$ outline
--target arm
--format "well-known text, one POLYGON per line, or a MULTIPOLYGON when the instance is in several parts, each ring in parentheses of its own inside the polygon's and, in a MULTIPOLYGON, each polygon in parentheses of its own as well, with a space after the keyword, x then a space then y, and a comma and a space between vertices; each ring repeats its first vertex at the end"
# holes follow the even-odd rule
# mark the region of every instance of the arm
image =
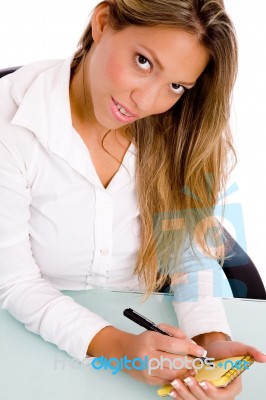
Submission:
POLYGON ((24 136, 23 141, 18 137, 12 138, 13 130, 1 121, 0 130, 0 199, 1 203, 0 212, 0 300, 2 307, 6 309, 18 320, 24 324, 28 330, 38 334, 48 341, 55 344, 61 349, 67 352, 73 357, 83 361, 85 357, 88 344, 94 335, 109 323, 90 311, 76 303, 69 297, 52 287, 42 276, 32 252, 30 240, 30 211, 31 195, 29 185, 27 181, 27 164, 34 153, 34 141, 33 136, 25 135, 25 130, 20 133, 24 136), (7 137, 3 137, 5 131, 7 137))
POLYGON ((203 347, 207 349, 210 344, 211 343, 215 341, 230 341, 231 339, 229 336, 221 332, 210 332, 203 334, 193 337, 193 340, 198 344, 203 347))
POLYGON ((222 334, 229 338, 231 333, 222 301, 221 297, 232 297, 231 289, 222 269, 216 261, 204 255, 195 247, 196 258, 191 247, 187 247, 183 254, 181 269, 182 273, 176 274, 172 280, 172 286, 174 294, 174 300, 173 304, 178 318, 179 327, 186 332, 189 337, 194 338, 204 334, 208 334, 207 338, 215 337, 209 333, 214 332, 222 334))

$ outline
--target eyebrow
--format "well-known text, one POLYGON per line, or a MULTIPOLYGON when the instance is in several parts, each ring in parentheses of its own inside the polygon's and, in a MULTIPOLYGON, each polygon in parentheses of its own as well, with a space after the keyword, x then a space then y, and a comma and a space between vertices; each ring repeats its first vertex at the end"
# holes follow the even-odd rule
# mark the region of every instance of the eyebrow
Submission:
MULTIPOLYGON (((162 71, 165 69, 164 67, 159 60, 153 50, 143 45, 140 45, 140 47, 141 47, 148 52, 149 52, 156 63, 162 71)), ((179 85, 190 86, 194 86, 196 82, 184 82, 178 81, 175 83, 181 84, 179 85)))

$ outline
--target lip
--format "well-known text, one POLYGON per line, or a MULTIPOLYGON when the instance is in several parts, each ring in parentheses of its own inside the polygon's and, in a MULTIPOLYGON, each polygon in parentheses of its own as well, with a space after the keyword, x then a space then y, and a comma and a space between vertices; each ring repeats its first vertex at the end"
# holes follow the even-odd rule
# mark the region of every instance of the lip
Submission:
POLYGON ((118 102, 112 98, 111 101, 111 109, 113 114, 115 118, 121 122, 126 123, 132 122, 138 118, 139 117, 135 114, 129 109, 122 104, 118 102), (130 116, 127 116, 123 114, 118 110, 117 105, 117 104, 121 105, 130 116))

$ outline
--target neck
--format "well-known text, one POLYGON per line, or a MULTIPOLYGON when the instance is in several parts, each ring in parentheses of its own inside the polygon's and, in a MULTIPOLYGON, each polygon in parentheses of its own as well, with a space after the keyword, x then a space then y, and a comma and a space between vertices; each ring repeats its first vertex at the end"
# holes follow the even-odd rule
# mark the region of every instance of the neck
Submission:
POLYGON ((90 95, 89 94, 89 88, 87 87, 88 83, 85 82, 85 78, 84 69, 87 68, 88 61, 88 56, 82 60, 70 82, 69 92, 70 100, 71 113, 72 117, 72 123, 74 127, 77 131, 86 131, 96 135, 102 139, 108 130, 100 125, 94 117, 93 108, 90 95))

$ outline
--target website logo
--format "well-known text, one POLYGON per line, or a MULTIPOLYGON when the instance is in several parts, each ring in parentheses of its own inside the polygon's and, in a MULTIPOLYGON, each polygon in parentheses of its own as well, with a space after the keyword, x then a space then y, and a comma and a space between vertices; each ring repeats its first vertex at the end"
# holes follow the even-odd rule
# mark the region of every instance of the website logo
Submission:
POLYGON ((253 363, 243 359, 235 360, 228 359, 215 364, 215 358, 192 358, 187 356, 170 359, 166 357, 160 356, 160 358, 150 358, 146 356, 143 358, 135 358, 131 360, 126 356, 119 359, 117 358, 107 358, 102 356, 97 358, 92 357, 86 358, 81 362, 75 359, 69 358, 56 358, 54 361, 54 369, 56 370, 60 369, 65 370, 68 368, 75 369, 81 368, 90 369, 92 368, 97 371, 106 370, 110 370, 113 376, 124 370, 147 370, 148 374, 151 375, 152 371, 165 368, 177 370, 184 369, 193 369, 197 371, 201 370, 203 367, 206 370, 211 370, 215 368, 220 368, 226 370, 233 368, 240 370, 245 369, 243 370, 249 369, 249 365, 253 363))
POLYGON ((160 369, 161 370, 165 368, 173 370, 188 369, 192 369, 198 371, 204 368, 207 370, 212 370, 216 368, 222 368, 227 370, 233 368, 240 370, 249 368, 250 362, 240 359, 234 362, 233 360, 228 359, 225 361, 218 364, 214 364, 214 358, 195 358, 191 359, 186 356, 181 358, 179 357, 172 359, 166 357, 160 356, 160 358, 149 358, 146 356, 143 358, 134 358, 132 361, 125 356, 119 359, 113 358, 108 359, 102 356, 102 357, 95 358, 90 362, 90 366, 96 370, 111 370, 113 376, 124 370, 147 370, 148 374, 151 375, 152 371, 160 369))

